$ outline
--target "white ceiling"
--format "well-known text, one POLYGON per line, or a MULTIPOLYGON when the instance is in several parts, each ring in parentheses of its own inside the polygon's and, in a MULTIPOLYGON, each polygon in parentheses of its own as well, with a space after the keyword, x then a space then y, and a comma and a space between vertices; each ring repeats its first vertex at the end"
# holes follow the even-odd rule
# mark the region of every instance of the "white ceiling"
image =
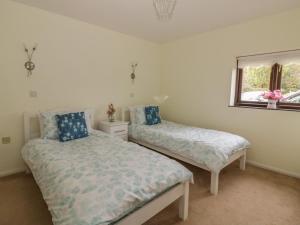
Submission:
POLYGON ((176 39, 182 37, 242 22, 254 18, 272 14, 300 6, 300 0, 177 0, 177 5, 172 20, 167 22, 162 22, 158 21, 153 7, 152 0, 14 0, 14 1, 47 10, 48 11, 78 19, 86 22, 104 27, 120 32, 156 42, 164 42, 176 39))

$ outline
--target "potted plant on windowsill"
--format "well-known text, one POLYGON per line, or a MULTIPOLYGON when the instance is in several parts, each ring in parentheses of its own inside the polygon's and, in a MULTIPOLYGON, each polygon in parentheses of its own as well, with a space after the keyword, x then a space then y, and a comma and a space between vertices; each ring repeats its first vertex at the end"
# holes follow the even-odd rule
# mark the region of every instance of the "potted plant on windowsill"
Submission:
POLYGON ((268 99, 268 103, 267 108, 270 109, 277 109, 277 102, 281 99, 283 98, 281 91, 282 90, 276 90, 272 91, 264 92, 262 95, 264 99, 268 99))

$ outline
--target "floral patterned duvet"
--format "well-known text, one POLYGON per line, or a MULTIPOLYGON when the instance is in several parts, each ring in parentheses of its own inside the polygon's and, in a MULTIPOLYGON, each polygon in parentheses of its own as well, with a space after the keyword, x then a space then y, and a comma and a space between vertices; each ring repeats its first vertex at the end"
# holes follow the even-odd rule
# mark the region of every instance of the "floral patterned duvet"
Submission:
POLYGON ((35 139, 28 142, 22 149, 22 156, 30 168, 52 215, 52 220, 55 225, 89 225, 112 224, 164 191, 178 183, 192 179, 192 173, 175 161, 149 150, 132 143, 128 143, 110 136, 99 131, 94 131, 88 137, 67 142, 61 143, 55 140, 39 139, 35 139))
POLYGON ((230 133, 213 130, 191 127, 163 120, 161 124, 154 125, 148 126, 150 125, 131 124, 129 128, 129 133, 132 138, 163 148, 167 149, 196 162, 207 166, 212 171, 220 171, 228 161, 229 157, 236 152, 249 147, 249 142, 245 139, 239 136, 230 133))

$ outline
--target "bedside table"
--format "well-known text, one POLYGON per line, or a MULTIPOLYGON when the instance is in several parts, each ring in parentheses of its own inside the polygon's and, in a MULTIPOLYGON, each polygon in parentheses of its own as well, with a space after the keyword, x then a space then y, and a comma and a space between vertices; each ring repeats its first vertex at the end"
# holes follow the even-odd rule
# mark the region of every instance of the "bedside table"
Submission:
POLYGON ((110 134, 116 137, 118 137, 126 141, 128 141, 128 122, 120 121, 108 122, 110 121, 100 121, 99 124, 99 129, 106 133, 110 134))

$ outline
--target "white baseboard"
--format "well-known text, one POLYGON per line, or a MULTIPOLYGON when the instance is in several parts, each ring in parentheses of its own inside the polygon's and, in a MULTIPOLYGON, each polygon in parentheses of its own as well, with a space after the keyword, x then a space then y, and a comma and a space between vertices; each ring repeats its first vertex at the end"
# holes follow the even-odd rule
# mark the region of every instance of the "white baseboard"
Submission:
POLYGON ((25 172, 26 169, 24 168, 15 168, 15 169, 4 171, 0 171, 0 177, 3 177, 11 175, 22 172, 25 172))
POLYGON ((254 166, 268 170, 279 173, 285 175, 296 178, 300 179, 300 174, 298 173, 292 172, 285 170, 275 167, 259 163, 251 160, 247 160, 247 163, 254 166))

